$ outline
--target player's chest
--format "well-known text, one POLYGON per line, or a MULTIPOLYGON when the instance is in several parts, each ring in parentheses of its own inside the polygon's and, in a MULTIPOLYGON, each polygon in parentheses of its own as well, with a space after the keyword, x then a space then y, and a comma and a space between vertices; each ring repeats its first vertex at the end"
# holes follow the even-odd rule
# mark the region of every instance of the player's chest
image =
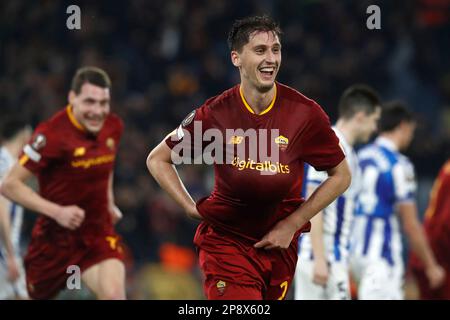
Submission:
POLYGON ((267 160, 274 162, 279 162, 288 163, 298 158, 295 154, 293 146, 296 142, 298 134, 298 127, 283 125, 283 122, 275 117, 255 118, 250 118, 236 116, 216 123, 215 129, 222 137, 216 141, 221 141, 228 157, 243 159, 248 160, 248 159, 259 162, 267 160), (242 152, 246 154, 244 158, 242 152))
POLYGON ((106 136, 95 139, 68 138, 64 146, 63 152, 64 156, 64 165, 65 169, 80 176, 88 176, 108 174, 112 170, 116 154, 116 140, 111 136, 106 136))

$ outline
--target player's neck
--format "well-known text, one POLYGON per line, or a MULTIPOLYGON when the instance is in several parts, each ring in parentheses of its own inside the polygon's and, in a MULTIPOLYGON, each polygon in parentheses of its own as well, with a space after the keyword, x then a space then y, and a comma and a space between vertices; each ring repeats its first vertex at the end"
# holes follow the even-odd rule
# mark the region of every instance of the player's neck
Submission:
POLYGON ((380 134, 380 137, 382 137, 392 142, 399 151, 401 148, 401 139, 400 135, 398 131, 393 131, 391 132, 385 132, 380 134))
POLYGON ((249 105, 252 110, 257 114, 261 113, 269 107, 275 96, 276 89, 275 88, 275 83, 269 91, 265 92, 261 92, 247 83, 243 82, 240 86, 240 89, 242 93, 244 98, 249 105))
POLYGON ((10 153, 13 158, 17 158, 21 152, 22 146, 19 142, 12 140, 14 141, 8 141, 4 142, 3 147, 10 153))
POLYGON ((347 143, 352 146, 355 144, 356 137, 356 133, 351 124, 351 123, 341 119, 339 120, 338 120, 335 126, 344 137, 347 143))

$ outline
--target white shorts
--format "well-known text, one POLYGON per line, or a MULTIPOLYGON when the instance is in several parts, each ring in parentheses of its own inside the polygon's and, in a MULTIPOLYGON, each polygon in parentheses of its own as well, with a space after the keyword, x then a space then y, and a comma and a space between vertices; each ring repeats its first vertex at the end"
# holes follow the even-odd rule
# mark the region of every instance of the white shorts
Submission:
POLYGON ((313 274, 314 260, 299 260, 297 264, 295 276, 295 300, 347 300, 351 299, 350 292, 349 273, 348 264, 340 262, 334 262, 329 264, 329 277, 326 286, 322 286, 318 285, 313 282, 313 274))
POLYGON ((370 260, 363 258, 352 258, 351 263, 351 269, 355 279, 358 284, 358 300, 404 300, 404 269, 402 265, 390 265, 385 259, 375 260, 370 260))
POLYGON ((22 259, 17 257, 16 257, 19 267, 20 277, 12 284, 8 279, 8 270, 3 259, 0 260, 0 300, 13 299, 28 299, 28 295, 26 287, 26 283, 25 272, 23 265, 22 259))

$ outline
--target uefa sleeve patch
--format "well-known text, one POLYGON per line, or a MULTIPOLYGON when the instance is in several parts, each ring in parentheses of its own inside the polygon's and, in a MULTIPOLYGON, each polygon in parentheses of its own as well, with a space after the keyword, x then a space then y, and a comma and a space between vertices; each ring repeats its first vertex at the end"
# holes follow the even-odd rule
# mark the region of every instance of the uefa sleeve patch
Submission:
POLYGON ((46 143, 46 139, 45 135, 41 134, 38 134, 35 138, 31 144, 31 147, 36 151, 38 151, 44 147, 45 147, 46 143))
POLYGON ((194 111, 190 112, 182 122, 181 124, 183 128, 184 127, 185 127, 189 125, 193 120, 195 118, 196 110, 192 110, 194 111))

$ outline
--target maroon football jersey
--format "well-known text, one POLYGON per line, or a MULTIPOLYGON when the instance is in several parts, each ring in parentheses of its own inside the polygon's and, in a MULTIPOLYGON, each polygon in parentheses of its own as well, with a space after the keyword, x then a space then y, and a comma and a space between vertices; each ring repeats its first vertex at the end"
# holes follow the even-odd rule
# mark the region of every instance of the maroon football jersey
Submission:
MULTIPOLYGON (((72 112, 71 106, 60 111, 47 121, 40 124, 36 129, 29 143, 24 148, 19 161, 22 165, 38 177, 40 195, 44 198, 60 205, 76 205, 85 210, 85 218, 81 226, 73 231, 58 225, 56 221, 43 215, 39 216, 33 230, 33 236, 46 236, 50 239, 57 235, 69 235, 80 236, 84 240, 95 235, 110 233, 113 227, 108 206, 108 180, 113 170, 118 145, 123 129, 123 124, 119 117, 113 114, 108 115, 103 127, 97 135, 90 134, 77 121, 72 112)), ((62 241, 63 237, 57 237, 62 241)))
POLYGON ((198 201, 197 207, 204 220, 214 225, 253 240, 259 240, 280 220, 292 213, 304 201, 300 197, 301 193, 304 161, 319 170, 327 170, 339 164, 345 157, 339 145, 337 137, 331 127, 328 117, 318 104, 289 87, 276 82, 276 94, 270 106, 259 115, 254 113, 241 93, 238 85, 207 101, 199 108, 189 114, 176 131, 166 139, 167 145, 176 153, 185 157, 188 149, 179 150, 181 145, 190 146, 192 159, 198 159, 198 149, 205 153, 210 145, 208 141, 221 141, 216 138, 210 138, 218 132, 222 133, 222 151, 217 149, 212 150, 215 170, 215 185, 211 195, 198 201), (237 152, 241 144, 245 150, 245 156, 237 152), (204 139, 198 138, 198 129, 200 125, 204 139), (231 128, 236 133, 230 135, 231 128), (253 140, 252 133, 257 136, 253 140))

